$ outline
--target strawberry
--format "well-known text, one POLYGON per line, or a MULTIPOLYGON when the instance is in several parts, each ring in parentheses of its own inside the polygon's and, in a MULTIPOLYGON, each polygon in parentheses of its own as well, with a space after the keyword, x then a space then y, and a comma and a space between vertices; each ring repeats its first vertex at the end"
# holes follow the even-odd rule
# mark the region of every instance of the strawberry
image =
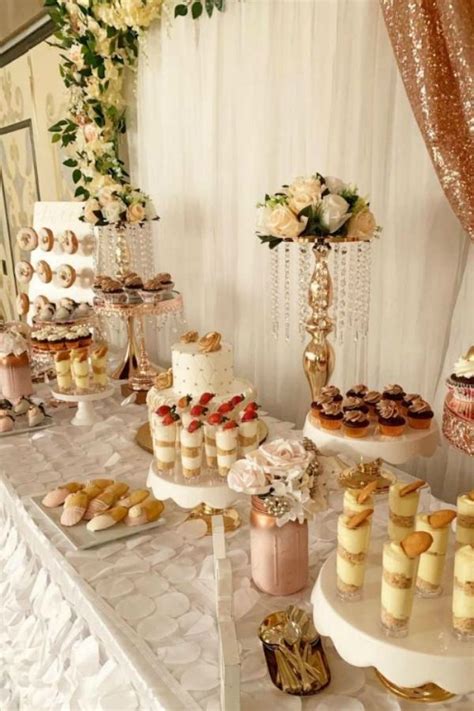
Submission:
POLYGON ((162 422, 163 425, 169 425, 173 424, 176 420, 175 415, 174 417, 173 413, 169 412, 163 417, 162 422))
POLYGON ((192 420, 187 429, 189 431, 188 432, 192 433, 199 429, 202 425, 202 423, 198 420, 192 420))
POLYGON ((205 415, 207 412, 207 408, 206 408, 201 405, 196 405, 192 407, 190 411, 190 415, 194 417, 199 417, 205 415))
POLYGON ((184 408, 188 407, 191 401, 192 401, 192 397, 189 395, 185 395, 187 396, 184 396, 178 400, 177 406, 183 409, 184 408))
POLYGON ((208 424, 212 425, 216 425, 221 424, 224 418, 223 417, 220 413, 217 412, 210 414, 207 420, 208 424))
POLYGON ((202 405, 207 405, 215 396, 215 394, 207 392, 202 394, 199 400, 199 404, 202 405))
POLYGON ((233 420, 229 420, 224 424, 223 429, 226 430, 227 430, 235 428, 238 426, 237 422, 233 420))
POLYGON ((256 410, 248 410, 243 413, 243 415, 241 419, 242 422, 250 421, 258 418, 258 414, 256 410))
POLYGON ((217 412, 221 414, 223 414, 231 412, 233 408, 233 406, 230 402, 226 402, 222 404, 218 408, 217 412))
POLYGON ((169 413, 171 412, 171 407, 167 405, 162 405, 155 411, 158 416, 163 417, 169 413))
POLYGON ((253 402, 248 403, 246 407, 245 408, 245 412, 251 411, 255 411, 260 407, 256 402, 252 401, 253 402))
POLYGON ((233 397, 230 402, 234 407, 238 405, 245 399, 244 395, 240 394, 233 397))

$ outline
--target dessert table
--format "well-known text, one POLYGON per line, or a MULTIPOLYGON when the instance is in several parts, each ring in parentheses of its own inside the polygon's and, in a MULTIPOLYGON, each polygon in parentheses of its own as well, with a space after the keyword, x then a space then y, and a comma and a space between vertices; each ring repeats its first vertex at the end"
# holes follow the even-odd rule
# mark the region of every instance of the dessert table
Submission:
MULTIPOLYGON (((164 709, 202 709, 216 711, 220 708, 212 541, 198 521, 186 521, 186 513, 167 501, 161 527, 87 551, 76 551, 27 500, 62 481, 107 476, 124 480, 136 487, 144 487, 152 457, 133 442, 137 428, 146 418, 146 408, 122 404, 119 392, 95 409, 101 420, 87 429, 71 426, 72 410, 64 406, 54 412, 58 427, 0 440, 0 709, 8 711, 19 708, 118 711, 164 709)), ((336 545, 337 495, 330 495, 330 508, 310 524, 310 585, 303 593, 282 599, 260 593, 251 583, 249 559, 248 502, 240 501, 236 506, 244 523, 241 528, 225 537, 233 571, 233 602, 242 663, 241 709, 369 711, 391 711, 415 707, 390 695, 379 683, 373 670, 351 667, 339 657, 328 639, 324 641, 333 680, 326 690, 305 700, 283 694, 271 685, 257 633, 258 625, 269 612, 284 608, 290 603, 307 604, 320 566, 336 545)), ((265 416, 271 438, 290 435, 294 425, 265 416)), ((435 708, 472 709, 473 694, 435 708)), ((386 506, 376 508, 373 526, 381 535, 386 525, 386 506)), ((433 509, 442 504, 432 499, 433 509)))

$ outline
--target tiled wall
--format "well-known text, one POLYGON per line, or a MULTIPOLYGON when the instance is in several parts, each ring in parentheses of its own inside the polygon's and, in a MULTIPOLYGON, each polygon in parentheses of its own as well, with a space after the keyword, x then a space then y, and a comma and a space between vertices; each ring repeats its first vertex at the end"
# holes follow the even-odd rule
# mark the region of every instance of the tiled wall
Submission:
POLYGON ((48 127, 57 121, 64 113, 66 97, 58 67, 58 51, 43 42, 16 60, 0 69, 0 315, 8 319, 16 318, 15 300, 17 289, 14 273, 14 264, 20 257, 15 240, 19 227, 31 224, 34 202, 38 200, 71 200, 72 193, 68 169, 62 165, 62 157, 56 144, 52 144, 48 127))

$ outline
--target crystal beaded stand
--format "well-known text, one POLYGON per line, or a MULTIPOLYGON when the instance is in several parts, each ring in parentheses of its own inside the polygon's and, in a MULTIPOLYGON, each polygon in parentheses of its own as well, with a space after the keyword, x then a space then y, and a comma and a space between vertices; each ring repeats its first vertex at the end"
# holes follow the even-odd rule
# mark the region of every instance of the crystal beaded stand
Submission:
POLYGON ((143 223, 122 223, 115 225, 109 225, 96 228, 97 234, 97 246, 95 260, 95 273, 123 277, 128 271, 133 271, 140 275, 143 281, 153 276, 153 239, 151 222, 147 221, 143 223))

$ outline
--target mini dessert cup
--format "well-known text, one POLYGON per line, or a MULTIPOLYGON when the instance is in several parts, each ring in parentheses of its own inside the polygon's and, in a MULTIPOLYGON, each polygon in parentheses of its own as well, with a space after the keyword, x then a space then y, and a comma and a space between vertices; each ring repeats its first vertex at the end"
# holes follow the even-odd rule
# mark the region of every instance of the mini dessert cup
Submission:
POLYGON ((426 483, 421 480, 417 480, 411 483, 396 482, 390 486, 388 504, 389 508, 388 532, 390 540, 398 543, 415 530, 415 517, 418 509, 420 493, 419 489, 426 483))
POLYGON ((332 402, 324 404, 319 415, 319 421, 322 429, 333 431, 341 429, 343 418, 343 414, 340 401, 332 401, 332 402))
POLYGON ((176 447, 177 425, 176 420, 167 424, 163 424, 163 419, 154 413, 152 416, 153 420, 153 449, 157 467, 161 470, 169 470, 174 468, 176 460, 176 447))
POLYGON ((239 431, 237 423, 230 421, 218 427, 216 433, 217 461, 219 474, 225 478, 228 474, 233 463, 234 464, 238 457, 238 441, 239 431), (229 427, 232 422, 233 426, 229 427))
POLYGON ((375 481, 370 483, 361 489, 345 489, 343 499, 343 513, 347 516, 354 516, 369 508, 373 509, 375 504, 374 500, 374 496, 377 486, 377 482, 375 481))
POLYGON ((188 427, 183 427, 180 434, 181 444, 181 451, 182 473, 185 478, 193 478, 197 477, 201 474, 203 442, 203 432, 202 423, 197 420, 193 420, 188 427))
POLYGON ((414 584, 418 560, 408 558, 399 544, 392 541, 384 543, 383 550, 383 572, 381 594, 381 618, 382 626, 387 636, 400 638, 405 637, 408 633, 409 620, 411 615, 414 595, 414 584))
POLYGON ((208 423, 204 423, 203 427, 204 431, 204 446, 207 466, 213 469, 217 469, 217 458, 216 435, 217 426, 208 423))
POLYGON ((466 494, 458 495, 457 502, 456 540, 458 545, 469 545, 474 546, 474 489, 466 494))
POLYGON ((107 361, 108 345, 101 345, 93 350, 91 356, 92 376, 94 385, 99 388, 105 388, 108 382, 107 369, 107 361))
POLYGON ((55 356, 55 368, 57 380, 57 387, 60 392, 68 392, 72 387, 71 361, 69 351, 65 350, 57 353, 55 356))
POLYGON ((434 414, 427 402, 426 402, 420 398, 412 401, 407 410, 407 417, 409 426, 414 429, 429 429, 434 414))
POLYGON ((257 412, 252 413, 245 413, 244 416, 249 419, 242 419, 238 427, 239 433, 238 440, 240 456, 245 456, 258 448, 258 425, 259 421, 257 412))
POLYGON ((342 514, 338 517, 336 571, 337 575, 337 593, 340 598, 347 601, 352 601, 361 599, 365 574, 366 558, 370 540, 370 517, 374 510, 367 507, 364 511, 350 517, 342 514))
POLYGON ((465 640, 474 640, 474 546, 466 545, 458 549, 455 555, 453 595, 452 602, 453 627, 454 633, 458 639, 465 640))
POLYGON ((75 387, 78 394, 87 393, 90 387, 90 374, 87 350, 83 349, 72 351, 72 356, 71 369, 75 387))
POLYGON ((457 514, 451 510, 441 510, 430 514, 419 514, 416 518, 416 531, 425 531, 432 536, 433 542, 429 549, 420 556, 416 582, 416 592, 419 597, 429 598, 439 596, 442 591, 441 583, 444 569, 449 534, 450 524, 457 514))
POLYGON ((343 431, 346 436, 353 438, 362 438, 368 435, 370 422, 366 414, 357 410, 346 411, 343 417, 343 431))

